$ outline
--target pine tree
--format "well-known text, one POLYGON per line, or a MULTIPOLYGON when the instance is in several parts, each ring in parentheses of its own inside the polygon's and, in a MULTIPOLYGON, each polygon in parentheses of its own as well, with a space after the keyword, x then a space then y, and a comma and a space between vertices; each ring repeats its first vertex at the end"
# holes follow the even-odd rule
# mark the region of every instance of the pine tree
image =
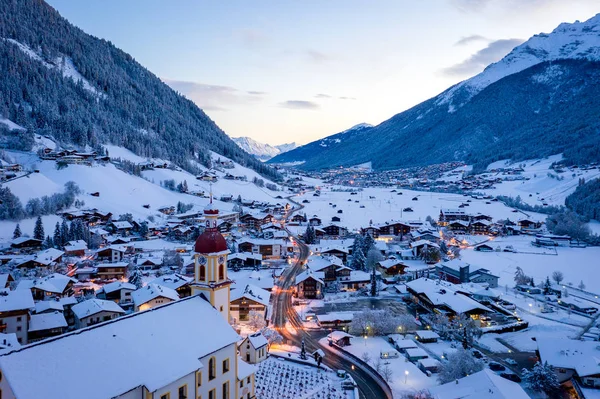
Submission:
POLYGON ((44 243, 44 248, 52 248, 54 244, 52 238, 48 234, 44 243))
POLYGON ((17 224, 13 233, 13 239, 14 239, 18 238, 22 236, 22 232, 21 231, 20 226, 21 225, 17 224))
POLYGON ((183 183, 183 192, 186 193, 188 192, 188 185, 186 180, 184 180, 183 183))
POLYGON ((549 277, 547 275, 547 277, 544 283, 544 295, 546 295, 550 294, 551 284, 549 277))
POLYGON ((139 269, 135 268, 131 273, 128 279, 128 282, 136 286, 137 289, 142 288, 143 285, 141 271, 140 273, 139 269))
POLYGON ((40 216, 38 216, 38 217, 35 224, 33 235, 34 238, 38 240, 43 241, 45 237, 44 229, 42 220, 40 216))
POLYGON ((353 256, 352 260, 351 267, 356 270, 365 270, 366 264, 366 258, 361 247, 360 249, 360 247, 353 251, 353 256))
POLYGON ((61 241, 60 245, 63 246, 67 244, 69 240, 70 242, 69 235, 69 226, 66 220, 64 218, 61 225, 61 241))
POLYGON ((554 371, 553 367, 548 364, 548 362, 543 363, 537 362, 531 370, 523 369, 523 379, 528 387, 533 390, 539 392, 543 392, 552 398, 560 389, 560 384, 554 371))
POLYGON ((364 254, 368 254, 370 250, 374 247, 375 243, 375 242, 373 238, 370 234, 365 234, 363 242, 363 252, 364 254))
POLYGON ((149 231, 148 227, 148 223, 145 221, 144 221, 140 224, 139 233, 141 237, 146 237, 149 231))
POLYGON ((370 292, 372 297, 378 296, 377 295, 378 292, 377 287, 376 272, 376 268, 374 267, 372 267, 371 276, 371 288, 370 292))

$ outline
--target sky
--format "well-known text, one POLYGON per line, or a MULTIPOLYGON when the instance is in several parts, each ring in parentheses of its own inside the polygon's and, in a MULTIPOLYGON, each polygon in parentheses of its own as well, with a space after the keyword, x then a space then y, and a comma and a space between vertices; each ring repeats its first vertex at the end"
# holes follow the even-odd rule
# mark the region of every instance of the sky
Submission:
POLYGON ((452 85, 479 73, 489 64, 499 60, 513 48, 535 34, 552 31, 560 23, 589 19, 600 11, 599 0, 302 0, 235 0, 223 1, 201 0, 46 0, 71 22, 88 33, 111 41, 176 90, 195 102, 231 137, 248 136, 258 141, 273 144, 295 142, 303 144, 347 129, 359 123, 379 124, 394 115, 440 93, 452 85))

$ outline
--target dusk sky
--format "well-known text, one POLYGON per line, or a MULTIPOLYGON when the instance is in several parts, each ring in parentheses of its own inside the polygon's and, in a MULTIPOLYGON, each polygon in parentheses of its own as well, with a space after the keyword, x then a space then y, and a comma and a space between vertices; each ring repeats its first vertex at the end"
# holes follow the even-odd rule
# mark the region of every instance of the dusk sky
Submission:
POLYGON ((418 1, 389 0, 225 1, 95 0, 48 0, 64 17, 90 34, 109 40, 122 49, 175 89, 197 103, 230 137, 249 136, 259 141, 276 144, 294 141, 304 143, 341 131, 361 122, 376 124, 439 93, 453 84, 481 72, 487 64, 499 60, 514 47, 534 34, 553 30, 560 23, 588 19, 600 11, 597 0, 440 0, 418 1))

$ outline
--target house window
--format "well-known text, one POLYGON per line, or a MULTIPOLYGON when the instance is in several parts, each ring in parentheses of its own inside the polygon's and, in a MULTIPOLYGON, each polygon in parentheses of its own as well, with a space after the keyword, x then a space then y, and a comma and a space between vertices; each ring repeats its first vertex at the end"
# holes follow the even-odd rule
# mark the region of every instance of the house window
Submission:
POLYGON ((206 278, 206 267, 203 265, 202 264, 199 268, 199 280, 203 280, 203 282, 206 278))
POLYGON ((249 376, 247 379, 247 383, 250 384, 250 382, 251 378, 249 376))
POLYGON ((209 393, 208 399, 216 399, 216 389, 212 389, 209 393))
POLYGON ((178 389, 178 399, 187 399, 187 385, 184 385, 180 387, 178 389))
POLYGON ((223 371, 221 372, 225 373, 229 371, 230 364, 229 363, 229 359, 224 359, 222 363, 222 367, 223 371))
POLYGON ((223 383, 222 390, 222 399, 229 399, 229 381, 223 383))
POLYGON ((240 382, 240 388, 243 388, 244 384, 244 382, 242 379, 240 382))
POLYGON ((21 326, 17 326, 17 331, 21 331, 22 329, 22 327, 21 326))
POLYGON ((21 322, 22 321, 22 317, 17 317, 17 322, 21 322))
POLYGON ((209 361, 209 381, 210 381, 216 378, 216 361, 214 357, 212 357, 209 361))
POLYGON ((202 372, 198 372, 197 375, 197 385, 198 387, 202 386, 202 372))
POLYGON ((162 397, 159 398, 164 399, 170 399, 170 393, 166 393, 160 396, 162 397))

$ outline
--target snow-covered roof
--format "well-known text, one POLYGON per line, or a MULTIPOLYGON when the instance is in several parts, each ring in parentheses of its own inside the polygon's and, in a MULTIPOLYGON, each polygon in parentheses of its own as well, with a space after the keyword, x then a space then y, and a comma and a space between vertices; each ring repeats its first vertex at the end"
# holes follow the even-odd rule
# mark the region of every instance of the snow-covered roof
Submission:
POLYGON ((430 368, 437 367, 441 364, 440 363, 438 360, 431 358, 425 358, 423 359, 419 359, 418 362, 421 366, 425 368, 430 368))
POLYGON ((8 283, 9 278, 11 277, 10 273, 4 273, 0 274, 0 288, 5 288, 8 283))
POLYGON ((241 298, 245 298, 259 303, 265 306, 269 306, 270 297, 270 293, 267 291, 254 285, 248 284, 243 288, 239 289, 238 288, 231 290, 230 297, 230 302, 241 298))
POLYGON ((136 313, 60 336, 22 347, 0 356, 0 367, 15 396, 21 399, 53 398, 70 399, 79 399, 84 391, 86 399, 104 399, 118 396, 139 386, 144 386, 151 392, 203 367, 199 359, 238 341, 239 337, 218 311, 200 296, 193 296, 143 312, 136 313), (98 384, 98 376, 111 383, 98 384), (89 361, 93 353, 93 361, 89 361))
POLYGON ((353 336, 343 331, 339 331, 335 330, 337 331, 332 331, 327 337, 335 341, 338 341, 344 338, 348 337, 352 338, 353 336))
POLYGON ((486 369, 463 378, 459 379, 458 382, 454 381, 442 385, 430 387, 429 390, 435 399, 528 399, 529 395, 523 390, 519 384, 503 378, 486 368, 486 369))
POLYGON ((593 341, 582 341, 559 338, 537 337, 538 350, 542 361, 547 362, 552 366, 562 368, 575 370, 579 377, 583 377, 595 374, 600 374, 600 349, 598 343, 593 341))
POLYGON ((64 316, 62 312, 57 311, 49 313, 35 314, 30 316, 28 332, 40 331, 58 328, 66 328, 68 325, 64 316))
POLYGON ((194 279, 189 277, 178 274, 169 274, 167 275, 163 275, 151 281, 149 284, 154 284, 170 288, 175 290, 188 284, 194 279))
POLYGON ((407 347, 406 352, 409 357, 428 357, 428 354, 424 349, 420 348, 416 347, 418 348, 408 348, 407 347))
POLYGON ((16 290, 12 291, 7 289, 2 289, 4 290, 0 290, 0 312, 6 312, 20 310, 25 310, 34 309, 35 305, 33 299, 32 294, 30 290, 16 290))
POLYGON ((437 281, 425 278, 420 278, 406 283, 407 287, 420 294, 425 294, 434 306, 446 306, 458 314, 478 309, 488 312, 492 312, 492 310, 478 302, 460 293, 449 283, 437 281))
POLYGON ((66 251, 71 251, 84 250, 88 249, 87 243, 83 240, 75 240, 73 241, 69 241, 65 248, 66 251))
POLYGON ((0 349, 6 350, 9 349, 19 348, 21 345, 18 341, 18 339, 15 333, 0 333, 0 349))
POLYGON ((121 313, 125 313, 123 309, 119 305, 112 301, 105 300, 93 298, 94 299, 89 299, 79 303, 73 306, 72 310, 77 318, 81 320, 82 319, 98 313, 104 311, 108 312, 121 313))
POLYGON ((258 367, 245 362, 242 358, 238 356, 237 363, 237 377, 238 381, 240 381, 256 372, 258 369, 258 367))
POLYGON ((436 332, 429 330, 418 330, 414 332, 419 339, 437 339, 440 337, 439 336, 436 332))
POLYGON ((133 291, 136 290, 136 286, 134 284, 122 282, 123 281, 114 281, 103 286, 99 291, 103 291, 105 293, 111 293, 122 289, 131 290, 133 291))
POLYGON ((323 277, 324 279, 324 273, 322 272, 313 272, 312 270, 308 269, 308 270, 304 272, 297 276, 295 281, 295 285, 297 285, 306 280, 309 278, 311 278, 322 284, 324 284, 323 277))
POLYGON ((255 349, 258 349, 264 346, 268 345, 268 341, 264 335, 259 332, 254 334, 248 335, 247 339, 255 349))
MULTIPOLYGON (((359 270, 351 270, 350 275, 339 280, 341 284, 355 283, 362 282, 366 282, 371 280, 371 274, 367 272, 359 270)), ((376 275, 381 275, 381 273, 376 271, 376 275)))
POLYGON ((343 321, 352 321, 354 316, 354 312, 330 312, 326 314, 316 315, 317 320, 320 322, 324 322, 343 321))
POLYGON ((402 335, 398 334, 391 334, 395 337, 393 337, 390 335, 394 340, 395 345, 400 349, 418 348, 418 347, 417 343, 410 339, 404 339, 402 335))
POLYGON ((399 265, 403 265, 403 262, 400 260, 394 258, 390 258, 379 262, 379 264, 382 268, 386 269, 399 265))
POLYGON ((49 310, 53 312, 56 311, 60 311, 60 312, 64 311, 64 307, 63 306, 59 301, 53 300, 49 300, 45 301, 38 301, 35 305, 35 313, 38 314, 43 313, 49 310))
POLYGON ((120 229, 129 229, 133 228, 133 227, 130 222, 126 221, 114 221, 116 222, 112 222, 112 224, 115 228, 120 229))
POLYGON ((22 279, 17 286, 17 290, 26 289, 30 289, 35 288, 44 291, 58 294, 62 294, 65 290, 67 286, 70 282, 77 282, 77 280, 58 273, 54 273, 50 275, 42 278, 34 279, 22 279))
POLYGON ((425 240, 421 239, 423 240, 418 240, 411 243, 410 244, 412 248, 413 248, 426 245, 429 246, 437 248, 439 248, 439 245, 428 240, 425 240))
POLYGON ((460 271, 460 269, 466 267, 471 266, 466 262, 460 259, 452 259, 454 260, 446 261, 441 263, 441 266, 457 271, 460 271))
POLYGON ((252 259, 262 261, 262 255, 258 253, 254 254, 255 253, 245 252, 238 252, 240 253, 235 253, 228 256, 228 260, 239 259, 243 260, 252 259))
POLYGON ((39 240, 29 237, 23 236, 15 238, 11 242, 11 244, 16 245, 18 245, 26 242, 32 240, 41 242, 43 241, 39 240))
POLYGON ((97 269, 114 268, 121 268, 128 267, 129 263, 125 262, 115 262, 111 263, 106 263, 98 264, 95 266, 97 269))
POLYGON ((132 292, 131 296, 136 307, 148 302, 156 298, 162 297, 176 301, 180 298, 176 291, 170 288, 154 284, 151 284, 132 292))
POLYGON ((333 265, 336 266, 343 266, 343 263, 341 259, 335 256, 319 256, 313 255, 308 258, 307 267, 316 272, 320 271, 324 269, 333 265))

